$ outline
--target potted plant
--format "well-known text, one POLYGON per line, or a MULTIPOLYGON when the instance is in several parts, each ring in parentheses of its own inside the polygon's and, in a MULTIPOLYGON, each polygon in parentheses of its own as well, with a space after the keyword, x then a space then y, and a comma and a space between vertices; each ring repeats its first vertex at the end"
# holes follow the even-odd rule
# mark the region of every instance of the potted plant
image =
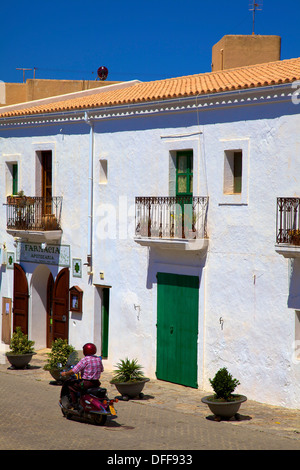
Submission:
POLYGON ((291 244, 299 246, 300 244, 300 229, 292 229, 294 230, 289 230, 288 233, 290 241, 291 244))
POLYGON ((125 360, 121 360, 115 367, 116 367, 113 378, 109 383, 114 384, 121 395, 123 400, 127 400, 138 396, 141 398, 144 396, 142 391, 146 382, 151 379, 145 377, 142 371, 142 366, 137 363, 137 359, 129 360, 127 357, 125 360))
POLYGON ((12 205, 16 205, 20 207, 23 207, 27 205, 31 205, 34 204, 35 201, 33 197, 27 196, 25 195, 23 189, 16 194, 12 194, 8 196, 7 197, 7 204, 12 205))
POLYGON ((22 369, 28 366, 29 363, 35 353, 33 346, 34 346, 34 341, 29 340, 27 335, 22 332, 21 327, 16 327, 16 329, 12 336, 10 344, 10 351, 6 352, 6 356, 12 367, 18 369, 22 369))
POLYGON ((75 352, 75 348, 71 345, 68 344, 67 340, 63 340, 59 338, 52 343, 51 352, 47 354, 48 357, 47 362, 44 366, 44 370, 48 370, 53 378, 54 378, 56 382, 61 383, 64 379, 60 375, 61 372, 66 364, 69 357, 72 352, 75 352))
POLYGON ((214 378, 209 380, 215 393, 212 395, 203 397, 201 401, 206 404, 213 413, 217 419, 229 419, 236 415, 242 403, 248 399, 243 395, 233 394, 233 390, 241 383, 236 379, 231 376, 226 367, 222 368, 216 373, 214 378))
POLYGON ((14 225, 16 229, 28 229, 33 224, 34 220, 34 210, 35 198, 25 195, 23 190, 17 193, 17 195, 11 195, 7 197, 7 203, 11 208, 10 216, 14 225))

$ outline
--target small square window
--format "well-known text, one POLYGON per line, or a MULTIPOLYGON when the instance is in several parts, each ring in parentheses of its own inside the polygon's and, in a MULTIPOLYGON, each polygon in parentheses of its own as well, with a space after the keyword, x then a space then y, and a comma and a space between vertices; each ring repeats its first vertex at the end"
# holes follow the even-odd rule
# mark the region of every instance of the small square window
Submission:
POLYGON ((108 172, 108 163, 106 159, 100 159, 100 184, 107 184, 108 172))
POLYGON ((224 167, 224 183, 223 190, 224 194, 242 194, 242 150, 225 150, 224 167))

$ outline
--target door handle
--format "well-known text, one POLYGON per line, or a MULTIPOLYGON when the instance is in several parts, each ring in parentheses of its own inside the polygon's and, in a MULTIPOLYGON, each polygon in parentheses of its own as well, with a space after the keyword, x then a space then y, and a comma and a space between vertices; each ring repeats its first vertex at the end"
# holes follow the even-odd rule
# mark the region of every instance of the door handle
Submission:
POLYGON ((173 326, 170 326, 170 334, 173 334, 174 328, 173 326))

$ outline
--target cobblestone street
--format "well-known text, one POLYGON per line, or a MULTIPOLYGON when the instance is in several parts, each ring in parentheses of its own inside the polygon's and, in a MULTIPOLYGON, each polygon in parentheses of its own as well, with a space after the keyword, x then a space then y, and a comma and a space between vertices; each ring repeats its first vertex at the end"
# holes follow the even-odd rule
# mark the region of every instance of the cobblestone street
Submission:
MULTIPOLYGON (((26 370, 10 370, 8 363, 0 365, 0 450, 9 450, 169 450, 175 451, 192 450, 300 450, 299 411, 267 406, 248 401, 243 406, 240 421, 216 422, 210 419, 209 412, 205 405, 201 403, 201 398, 204 394, 197 390, 155 380, 148 382, 144 400, 119 401, 116 405, 117 418, 100 427, 74 420, 68 420, 64 418, 58 405, 60 386, 54 385, 48 372, 42 371, 43 357, 36 355, 32 362, 32 366, 26 370)), ((110 397, 117 394, 115 388, 109 384, 110 371, 102 375, 102 386, 107 387, 110 397)))

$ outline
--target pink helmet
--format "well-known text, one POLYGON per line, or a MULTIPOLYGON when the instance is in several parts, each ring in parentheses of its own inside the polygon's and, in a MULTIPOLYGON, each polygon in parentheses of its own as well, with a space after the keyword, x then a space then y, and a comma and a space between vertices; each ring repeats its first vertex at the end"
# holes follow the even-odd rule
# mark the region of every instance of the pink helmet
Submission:
POLYGON ((83 347, 83 354, 86 356, 91 356, 96 354, 97 350, 96 346, 92 343, 86 343, 83 347))

